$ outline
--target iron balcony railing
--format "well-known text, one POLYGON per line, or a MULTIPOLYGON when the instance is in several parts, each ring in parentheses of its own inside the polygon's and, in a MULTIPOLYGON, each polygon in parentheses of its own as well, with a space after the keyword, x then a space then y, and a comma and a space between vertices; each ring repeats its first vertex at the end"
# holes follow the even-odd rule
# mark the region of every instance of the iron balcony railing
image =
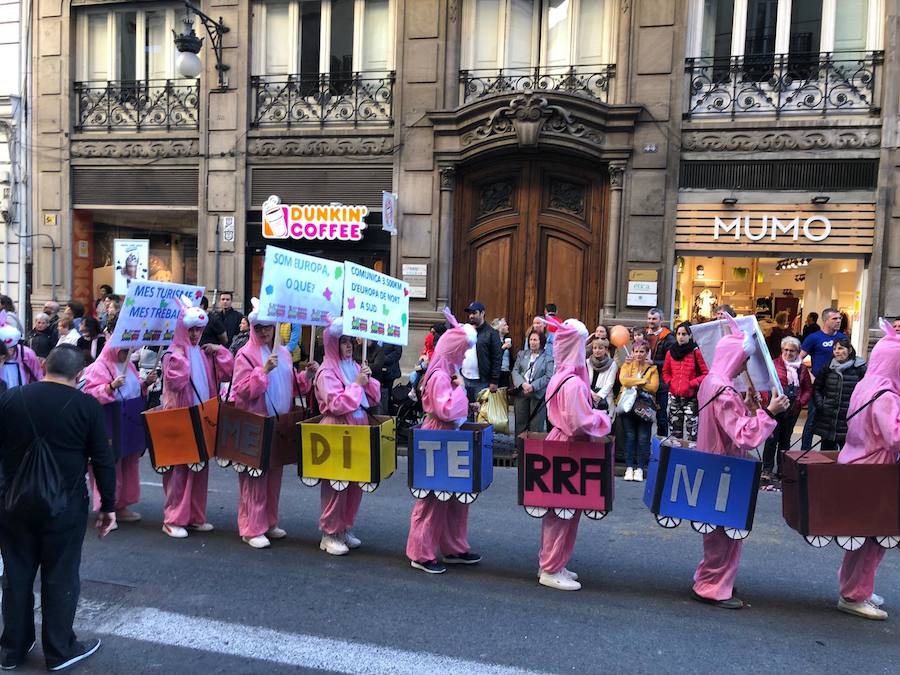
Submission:
POLYGON ((395 73, 377 73, 358 72, 343 74, 268 76, 251 76, 251 127, 282 126, 289 128, 296 125, 361 124, 393 124, 392 107, 395 73))
POLYGON ((460 73, 461 97, 464 104, 479 98, 494 94, 521 91, 556 91, 586 96, 605 102, 609 101, 610 84, 615 74, 615 64, 596 64, 559 67, 559 66, 523 68, 462 70, 460 73))
POLYGON ((167 79, 161 80, 90 81, 74 83, 76 106, 75 130, 164 129, 199 129, 200 84, 198 79, 167 79))
POLYGON ((876 87, 878 71, 883 63, 883 51, 857 52, 769 54, 726 58, 690 58, 686 60, 688 94, 685 118, 716 116, 739 116, 753 114, 766 114, 778 117, 790 114, 879 113, 879 95, 876 87))

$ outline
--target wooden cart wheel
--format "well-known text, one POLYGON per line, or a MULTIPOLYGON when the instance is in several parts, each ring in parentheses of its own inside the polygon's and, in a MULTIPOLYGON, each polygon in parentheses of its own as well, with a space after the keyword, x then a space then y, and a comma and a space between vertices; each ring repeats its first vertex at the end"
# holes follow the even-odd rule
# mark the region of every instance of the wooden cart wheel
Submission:
POLYGON ((333 489, 339 492, 346 490, 349 486, 349 481, 329 480, 330 484, 333 489))
POLYGON ((884 548, 888 549, 897 547, 900 542, 900 537, 896 536, 877 536, 876 539, 877 543, 884 548))
POLYGON ((574 517, 575 513, 575 509, 563 508, 554 508, 553 510, 555 515, 559 518, 565 520, 570 520, 574 517))
POLYGON ((453 495, 453 493, 448 491, 444 491, 438 490, 440 491, 434 491, 434 495, 439 501, 444 502, 448 501, 453 495))
POLYGON ((823 548, 829 545, 833 541, 833 537, 829 536, 821 535, 808 535, 804 537, 807 543, 812 546, 816 548, 823 548))
POLYGON ((233 463, 232 466, 233 470, 237 473, 242 473, 247 470, 247 466, 243 464, 239 463, 233 463))
POLYGON ((216 461, 218 465, 222 468, 227 468, 232 465, 232 461, 226 458, 216 457, 216 461))
POLYGON ((746 539, 749 535, 751 531, 737 528, 729 528, 724 528, 725 535, 734 540, 741 540, 746 539))
POLYGON ((529 506, 524 506, 525 510, 528 515, 535 518, 541 518, 545 516, 549 509, 545 507, 529 506))
POLYGON ((702 522, 698 521, 691 521, 691 527, 697 532, 701 534, 708 534, 712 532, 716 529, 716 526, 709 523, 702 522))
POLYGON ((370 493, 374 492, 379 486, 379 482, 366 482, 364 483, 360 483, 358 484, 360 488, 363 492, 370 493))
POLYGON ((207 463, 204 460, 203 462, 193 463, 188 465, 191 471, 196 472, 200 472, 205 468, 207 463))
POLYGON ((608 515, 608 511, 592 510, 585 510, 584 515, 588 518, 594 520, 601 520, 608 515))
POLYGON ((259 468, 247 467, 247 473, 250 477, 254 478, 258 478, 262 476, 264 472, 259 468))
POLYGON ((411 494, 417 499, 423 499, 427 497, 431 492, 431 491, 427 489, 417 488, 410 488, 411 494))
POLYGON ((681 518, 659 515, 655 515, 656 521, 661 527, 668 529, 672 529, 677 527, 681 524, 682 520, 681 518))
POLYGON ((154 467, 155 472, 162 475, 172 471, 173 467, 174 466, 168 465, 163 465, 165 466, 154 467))
POLYGON ((463 504, 470 504, 474 502, 478 497, 478 493, 472 492, 457 492, 453 494, 459 502, 463 504))
POLYGON ((866 537, 848 536, 837 536, 836 541, 839 547, 847 551, 855 551, 861 548, 865 542, 866 537))
POLYGON ((300 480, 302 484, 308 487, 313 487, 317 486, 320 482, 320 478, 302 477, 301 475, 300 480))

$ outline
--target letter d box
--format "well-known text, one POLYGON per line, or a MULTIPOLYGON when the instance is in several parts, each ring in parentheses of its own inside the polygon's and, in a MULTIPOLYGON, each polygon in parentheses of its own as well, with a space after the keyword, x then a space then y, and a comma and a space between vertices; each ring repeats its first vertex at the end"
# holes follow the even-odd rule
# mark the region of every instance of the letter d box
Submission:
POLYGON ((457 430, 445 430, 423 429, 418 426, 411 429, 411 440, 408 453, 408 485, 412 494, 418 498, 423 498, 432 493, 443 502, 454 496, 463 503, 470 503, 491 484, 493 477, 492 449, 493 445, 493 425, 466 423, 457 430))
POLYGON ((391 417, 369 415, 369 424, 362 425, 321 424, 322 415, 301 422, 301 449, 298 473, 303 483, 310 486, 316 485, 322 479, 329 480, 335 489, 343 490, 352 482, 358 483, 363 490, 369 492, 374 491, 382 481, 394 473, 396 466, 395 420, 391 417))
POLYGON ((683 447, 661 444, 660 438, 654 438, 644 496, 644 503, 656 516, 657 521, 662 527, 671 528, 677 527, 683 519, 690 519, 692 528, 704 535, 721 526, 730 538, 742 539, 748 536, 753 524, 762 463, 755 460, 708 453, 683 447))
POLYGON ((518 492, 519 502, 530 516, 541 518, 552 508, 557 516, 564 519, 572 518, 576 510, 583 510, 587 517, 598 520, 606 516, 612 509, 614 492, 613 469, 614 459, 610 454, 609 437, 598 441, 548 441, 544 433, 529 432, 519 435, 524 441, 523 450, 518 462, 518 492))

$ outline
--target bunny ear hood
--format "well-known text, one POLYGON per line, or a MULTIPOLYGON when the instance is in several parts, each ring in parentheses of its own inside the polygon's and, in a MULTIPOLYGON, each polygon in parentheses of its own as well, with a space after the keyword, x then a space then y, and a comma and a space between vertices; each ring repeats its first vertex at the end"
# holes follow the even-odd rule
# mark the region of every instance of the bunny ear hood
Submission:
POLYGON ((259 312, 260 302, 258 298, 254 297, 251 300, 252 309, 247 318, 251 326, 258 325, 271 326, 275 326, 277 322, 270 320, 263 320, 259 318, 259 312))
POLYGON ((460 326, 459 322, 452 313, 449 308, 445 306, 442 312, 444 314, 446 321, 450 328, 454 328, 460 326))
POLYGON ((733 317, 726 313, 724 321, 731 330, 731 334, 723 336, 717 343, 715 348, 712 367, 718 372, 729 378, 734 378, 741 372, 747 360, 756 350, 757 346, 752 334, 744 332, 733 317))
POLYGON ((886 334, 876 343, 871 352, 867 364, 866 378, 873 377, 883 378, 892 382, 892 389, 900 392, 900 337, 889 322, 882 318, 879 322, 879 326, 886 334))
POLYGON ((14 347, 22 340, 22 335, 16 326, 8 323, 7 311, 0 311, 0 339, 9 349, 14 347))
POLYGON ((544 318, 549 325, 555 327, 555 336, 553 346, 553 354, 557 367, 564 365, 575 367, 585 364, 585 345, 589 332, 584 324, 576 319, 568 319, 564 322, 560 322, 556 317, 549 316, 544 318))
POLYGON ((339 341, 343 334, 343 319, 341 316, 334 318, 327 317, 329 322, 323 331, 323 341, 324 353, 323 366, 328 365, 340 372, 340 360, 339 341))
POLYGON ((188 333, 188 328, 199 327, 205 327, 208 323, 208 315, 202 308, 193 306, 192 299, 186 295, 176 296, 175 300, 181 308, 181 312, 176 322, 175 333, 172 344, 181 348, 187 353, 191 345, 188 333))

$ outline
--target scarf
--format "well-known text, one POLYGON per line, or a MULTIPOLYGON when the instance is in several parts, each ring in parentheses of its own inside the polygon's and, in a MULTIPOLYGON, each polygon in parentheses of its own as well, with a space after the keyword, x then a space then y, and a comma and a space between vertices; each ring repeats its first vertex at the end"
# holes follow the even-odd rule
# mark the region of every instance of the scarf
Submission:
POLYGON ((696 343, 691 338, 686 344, 682 345, 677 343, 670 348, 669 352, 674 360, 678 361, 682 360, 694 351, 697 347, 696 343))
POLYGON ((193 383, 192 391, 195 397, 195 405, 207 400, 211 397, 209 389, 208 375, 205 358, 201 346, 191 346, 189 349, 189 355, 191 366, 191 380, 193 383), (193 392, 194 386, 197 392, 193 392))
MULTIPOLYGON (((347 385, 353 384, 360 370, 359 367, 352 357, 350 359, 340 359, 340 368, 346 386, 347 385)), ((363 419, 368 418, 364 409, 370 407, 374 404, 370 402, 363 388, 363 396, 358 409, 352 413, 352 417, 356 419, 363 419)))
MULTIPOLYGON (((268 374, 268 384, 265 399, 268 415, 285 414, 291 410, 293 395, 293 369, 290 361, 280 358, 277 367, 268 374)), ((269 357, 272 351, 263 344, 260 348, 260 357, 264 364, 269 357)))
POLYGON ((788 361, 782 358, 785 367, 788 386, 792 385, 798 389, 800 385, 799 380, 799 368, 802 363, 801 359, 798 358, 794 361, 788 361))
POLYGON ((591 369, 596 372, 603 373, 607 371, 611 365, 613 361, 611 357, 608 355, 602 359, 597 359, 592 355, 589 360, 591 369))
POLYGON ((833 371, 842 372, 856 366, 862 365, 862 360, 857 358, 849 358, 848 360, 842 363, 839 362, 833 358, 828 368, 833 371))

